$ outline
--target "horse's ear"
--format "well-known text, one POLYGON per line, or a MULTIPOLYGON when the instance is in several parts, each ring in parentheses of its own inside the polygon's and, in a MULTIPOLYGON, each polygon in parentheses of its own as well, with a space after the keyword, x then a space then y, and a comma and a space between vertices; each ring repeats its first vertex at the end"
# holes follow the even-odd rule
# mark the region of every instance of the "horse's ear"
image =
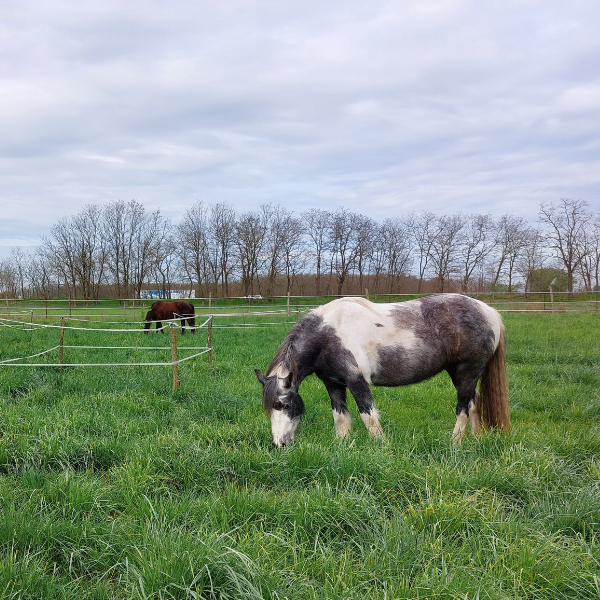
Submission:
POLYGON ((256 369, 254 371, 258 380, 263 386, 267 383, 268 379, 260 370, 256 369))

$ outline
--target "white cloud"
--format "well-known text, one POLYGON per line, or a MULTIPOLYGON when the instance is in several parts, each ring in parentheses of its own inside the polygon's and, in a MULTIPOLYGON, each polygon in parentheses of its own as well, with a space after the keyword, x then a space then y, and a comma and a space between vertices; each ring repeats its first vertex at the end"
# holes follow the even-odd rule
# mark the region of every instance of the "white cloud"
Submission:
POLYGON ((268 200, 298 210, 312 206, 346 207, 380 217, 424 208, 437 212, 511 212, 534 219, 539 203, 565 196, 582 197, 599 209, 600 88, 598 23, 600 4, 532 1, 490 4, 466 0, 393 2, 267 3, 244 1, 222 3, 93 1, 79 4, 28 0, 0 7, 0 179, 6 238, 16 239, 8 227, 16 227, 28 240, 46 231, 59 218, 87 204, 134 198, 176 219, 195 199, 232 202, 243 211, 268 200))

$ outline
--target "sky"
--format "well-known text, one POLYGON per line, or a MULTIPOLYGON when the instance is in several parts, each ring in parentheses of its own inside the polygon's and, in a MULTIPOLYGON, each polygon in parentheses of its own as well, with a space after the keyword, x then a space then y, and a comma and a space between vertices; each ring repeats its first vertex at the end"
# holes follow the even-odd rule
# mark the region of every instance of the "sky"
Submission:
POLYGON ((229 203, 242 213, 269 202, 299 213, 313 207, 334 210, 341 207, 379 219, 416 212, 513 214, 535 223, 540 205, 566 197, 586 200, 594 211, 600 210, 600 1, 517 0, 287 1, 85 0, 2 0, 0 14, 0 258, 16 245, 31 250, 60 218, 77 213, 86 205, 133 199, 177 222, 195 201, 229 203))

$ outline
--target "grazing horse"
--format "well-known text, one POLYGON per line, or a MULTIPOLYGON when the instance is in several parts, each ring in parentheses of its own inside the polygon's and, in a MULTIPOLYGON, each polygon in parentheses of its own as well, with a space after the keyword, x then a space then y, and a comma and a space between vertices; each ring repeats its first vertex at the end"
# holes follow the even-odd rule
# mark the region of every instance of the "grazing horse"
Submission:
POLYGON ((184 301, 175 301, 171 302, 161 301, 156 301, 151 306, 145 317, 145 326, 144 324, 145 334, 149 330, 153 321, 156 322, 156 330, 160 329, 164 334, 164 329, 162 329, 162 320, 167 320, 180 319, 182 331, 183 335, 185 332, 185 325, 186 319, 193 335, 195 332, 195 311, 194 307, 190 302, 184 301))
POLYGON ((359 297, 338 299, 313 310, 300 320, 290 331, 275 355, 265 374, 255 369, 256 376, 263 387, 261 404, 271 419, 273 443, 280 448, 293 441, 305 406, 298 392, 302 380, 314 373, 323 381, 330 397, 337 437, 347 436, 351 427, 351 418, 346 405, 346 388, 352 393, 363 421, 372 438, 383 434, 370 386, 397 386, 418 383, 446 369, 457 391, 456 423, 451 438, 459 445, 465 434, 468 419, 474 433, 480 432, 482 426, 503 429, 510 426, 504 344, 504 325, 498 312, 483 302, 458 294, 440 294, 400 303, 374 303, 359 297), (475 388, 481 379, 479 393, 475 388))

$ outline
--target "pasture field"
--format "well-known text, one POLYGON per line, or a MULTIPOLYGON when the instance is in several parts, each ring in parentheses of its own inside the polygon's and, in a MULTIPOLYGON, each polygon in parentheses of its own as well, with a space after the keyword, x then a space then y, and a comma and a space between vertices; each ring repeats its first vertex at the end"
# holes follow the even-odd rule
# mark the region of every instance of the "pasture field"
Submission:
MULTIPOLYGON (((449 443, 454 422, 455 392, 446 373, 412 387, 374 390, 386 435, 384 440, 370 440, 350 399, 354 428, 347 439, 336 440, 327 393, 314 376, 300 387, 307 408, 295 445, 278 451, 271 445, 270 424, 260 408, 260 388, 252 368, 265 369, 290 326, 288 318, 269 326, 263 319, 215 322, 212 368, 204 356, 180 365, 181 388, 173 394, 170 367, 140 367, 0 368, 0 598, 45 599, 115 598, 420 599, 580 599, 600 597, 600 371, 599 314, 505 314, 513 429, 506 433, 488 432, 476 438, 469 434, 460 448, 449 443)), ((156 345, 154 350, 65 350, 65 362, 141 362, 168 359, 168 335, 66 331, 65 344, 108 346, 156 345)), ((0 360, 32 354, 57 344, 58 331, 0 328, 0 360)), ((180 345, 205 346, 206 335, 179 337, 180 345)))

